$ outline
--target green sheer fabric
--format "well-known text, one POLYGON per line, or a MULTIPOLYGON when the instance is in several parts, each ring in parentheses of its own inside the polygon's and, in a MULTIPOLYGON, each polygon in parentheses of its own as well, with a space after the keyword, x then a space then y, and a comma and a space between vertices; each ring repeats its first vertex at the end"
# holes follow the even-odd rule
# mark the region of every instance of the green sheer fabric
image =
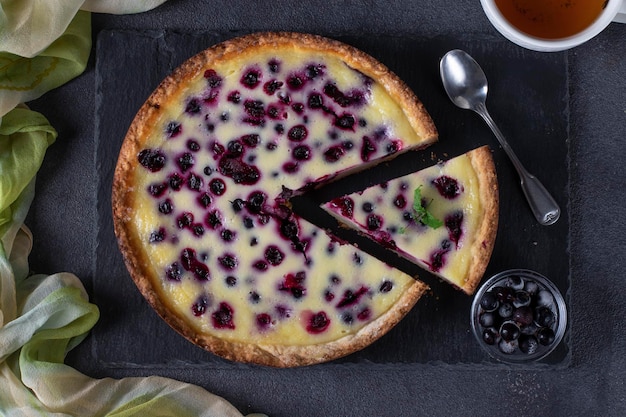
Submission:
POLYGON ((32 247, 33 236, 24 222, 35 193, 35 178, 44 158, 47 148, 57 140, 57 133, 44 116, 27 108, 23 103, 36 98, 80 75, 85 69, 91 48, 91 14, 78 8, 111 13, 127 13, 147 10, 161 4, 166 0, 139 1, 101 0, 0 0, 0 416, 19 416, 216 416, 233 417, 242 415, 229 402, 194 385, 156 376, 141 378, 93 379, 64 364, 67 353, 86 337, 99 318, 99 308, 90 302, 81 281, 72 273, 59 273, 51 275, 29 275, 28 257, 32 247))

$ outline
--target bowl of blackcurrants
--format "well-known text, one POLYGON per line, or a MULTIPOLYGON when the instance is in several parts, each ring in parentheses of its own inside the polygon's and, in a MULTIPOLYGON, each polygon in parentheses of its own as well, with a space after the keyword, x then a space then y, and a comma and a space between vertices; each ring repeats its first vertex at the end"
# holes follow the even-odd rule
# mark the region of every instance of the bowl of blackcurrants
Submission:
POLYGON ((550 354, 562 340, 567 326, 567 312, 565 302, 560 292, 550 280, 536 272, 523 269, 516 269, 501 272, 492 277, 483 284, 476 293, 471 310, 471 323, 474 334, 480 345, 496 360, 513 363, 526 363, 541 360, 550 354))

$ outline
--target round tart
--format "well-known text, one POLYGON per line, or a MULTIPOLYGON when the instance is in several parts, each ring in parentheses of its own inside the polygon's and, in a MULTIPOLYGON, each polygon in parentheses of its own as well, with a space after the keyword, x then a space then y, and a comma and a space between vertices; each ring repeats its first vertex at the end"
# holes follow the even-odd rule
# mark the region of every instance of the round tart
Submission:
POLYGON ((282 367, 306 365, 335 359, 365 347, 387 332, 409 311, 426 289, 425 285, 352 246, 342 244, 291 211, 286 190, 301 191, 337 177, 358 172, 408 150, 426 147, 437 139, 436 127, 418 99, 398 77, 370 56, 348 45, 318 36, 293 33, 260 33, 229 40, 206 50, 189 59, 162 82, 140 109, 124 139, 114 177, 112 204, 115 230, 128 270, 142 294, 161 317, 191 342, 230 360, 282 367))

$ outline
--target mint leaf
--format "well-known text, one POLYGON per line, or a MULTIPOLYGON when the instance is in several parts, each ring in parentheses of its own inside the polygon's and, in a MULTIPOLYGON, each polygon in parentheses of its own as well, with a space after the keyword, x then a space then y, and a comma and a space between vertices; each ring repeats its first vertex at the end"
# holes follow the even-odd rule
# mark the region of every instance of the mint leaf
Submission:
POLYGON ((414 190, 414 195, 413 208, 415 216, 415 221, 419 222, 431 228, 436 229, 442 226, 443 222, 431 214, 422 203, 421 189, 421 185, 414 190))

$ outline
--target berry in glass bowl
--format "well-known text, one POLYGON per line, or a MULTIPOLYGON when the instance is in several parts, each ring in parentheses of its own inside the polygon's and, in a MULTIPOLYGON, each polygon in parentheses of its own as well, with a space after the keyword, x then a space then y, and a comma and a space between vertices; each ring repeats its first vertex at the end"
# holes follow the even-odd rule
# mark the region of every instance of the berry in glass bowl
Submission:
POLYGON ((516 269, 501 272, 492 277, 483 284, 476 293, 471 310, 471 325, 475 336, 481 346, 492 357, 502 362, 523 363, 541 360, 550 354, 562 340, 567 326, 567 312, 565 302, 560 292, 552 282, 537 272, 524 269, 516 269))

